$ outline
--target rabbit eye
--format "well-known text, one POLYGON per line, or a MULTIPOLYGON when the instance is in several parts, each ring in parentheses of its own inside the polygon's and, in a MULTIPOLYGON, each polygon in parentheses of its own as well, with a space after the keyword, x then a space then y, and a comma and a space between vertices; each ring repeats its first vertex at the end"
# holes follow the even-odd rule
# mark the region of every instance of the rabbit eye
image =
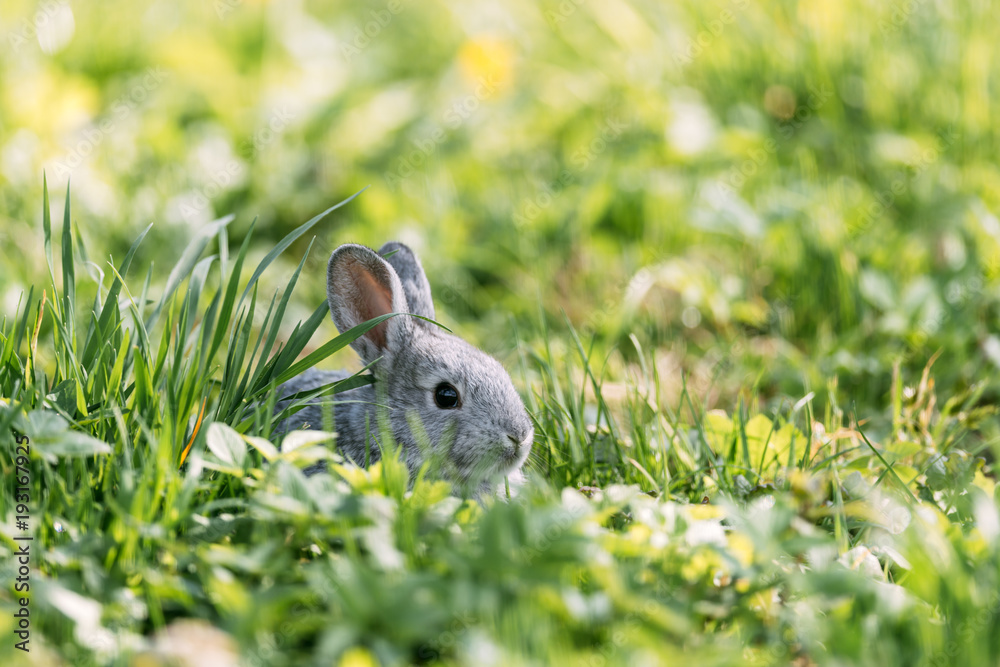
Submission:
POLYGON ((434 394, 435 403, 439 408, 446 409, 452 409, 460 407, 460 398, 457 389, 452 385, 448 383, 440 383, 436 388, 434 394))

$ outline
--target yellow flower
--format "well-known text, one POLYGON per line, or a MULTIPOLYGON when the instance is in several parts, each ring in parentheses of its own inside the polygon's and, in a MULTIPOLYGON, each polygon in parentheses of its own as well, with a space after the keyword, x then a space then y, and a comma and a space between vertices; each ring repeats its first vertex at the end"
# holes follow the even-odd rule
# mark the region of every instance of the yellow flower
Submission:
POLYGON ((749 566, 753 561, 754 550, 752 541, 747 536, 740 533, 731 532, 727 534, 727 539, 730 553, 734 556, 741 565, 745 567, 749 566))
POLYGON ((470 86, 485 84, 493 88, 505 88, 511 83, 512 76, 513 56, 512 49, 506 41, 499 38, 485 36, 466 41, 460 49, 458 56, 458 62, 463 75, 470 86))
POLYGON ((375 667, 380 664, 373 654, 367 649, 363 647, 354 647, 344 652, 339 662, 339 667, 375 667))

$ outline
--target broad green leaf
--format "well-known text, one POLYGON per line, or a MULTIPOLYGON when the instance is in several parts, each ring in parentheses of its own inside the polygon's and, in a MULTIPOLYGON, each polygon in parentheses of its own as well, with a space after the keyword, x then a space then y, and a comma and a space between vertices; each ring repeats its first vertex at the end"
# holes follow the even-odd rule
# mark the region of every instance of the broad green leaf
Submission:
POLYGON ((81 432, 71 429, 67 420, 57 413, 47 410, 36 410, 29 413, 24 421, 24 433, 29 437, 32 453, 38 454, 50 460, 62 457, 88 456, 112 453, 112 448, 108 443, 81 432))
POLYGON ((245 434, 240 435, 251 447, 259 451, 266 461, 272 461, 280 456, 278 449, 269 441, 264 438, 245 434))
POLYGON ((281 449, 283 454, 291 453, 302 447, 329 442, 333 442, 336 437, 336 433, 317 430, 296 430, 287 433, 282 441, 281 449))
POLYGON ((45 398, 53 403, 64 412, 71 414, 75 412, 76 402, 76 381, 73 379, 68 379, 61 382, 53 388, 54 389, 45 398))
POLYGON ((219 422, 214 422, 209 426, 206 436, 206 443, 209 450, 222 462, 239 468, 243 467, 247 453, 247 445, 240 434, 227 425, 219 422))
POLYGON ((887 460, 894 461, 911 457, 922 452, 924 448, 918 443, 910 441, 896 441, 887 448, 886 454, 891 454, 892 456, 887 456, 887 460))
POLYGON ((729 445, 734 429, 733 419, 722 410, 713 410, 706 413, 703 421, 703 425, 706 439, 709 445, 716 454, 720 453, 729 445))
POLYGON ((803 434, 797 430, 793 424, 787 423, 775 430, 773 421, 765 415, 757 414, 746 423, 747 446, 750 457, 750 467, 764 476, 777 464, 783 466, 787 464, 788 455, 793 436, 798 447, 806 442, 803 434))

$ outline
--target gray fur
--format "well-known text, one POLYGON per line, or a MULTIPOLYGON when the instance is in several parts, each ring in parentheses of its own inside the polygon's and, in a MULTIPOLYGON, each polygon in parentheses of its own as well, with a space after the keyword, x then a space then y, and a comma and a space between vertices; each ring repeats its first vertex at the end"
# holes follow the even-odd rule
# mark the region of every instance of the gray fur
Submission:
MULTIPOLYGON (((419 260, 409 247, 401 243, 393 241, 385 244, 379 249, 378 254, 386 259, 395 271, 401 282, 410 313, 430 319, 435 319, 435 312, 429 283, 419 260)), ((432 327, 436 325, 415 318, 413 322, 432 327)))
MULTIPOLYGON (((351 344, 367 364, 382 356, 372 369, 377 383, 338 394, 334 405, 312 404, 278 425, 277 434, 301 428, 324 428, 324 410, 331 412, 339 450, 357 463, 365 464, 367 432, 378 434, 376 402, 386 404, 394 439, 400 444, 412 472, 424 461, 406 415, 418 417, 437 455, 442 455, 459 483, 476 485, 496 480, 505 475, 516 477, 529 454, 534 433, 531 421, 505 369, 494 358, 436 326, 403 315, 394 317, 351 344), (458 388, 462 406, 455 409, 438 409, 433 398, 436 386, 445 381, 458 388)), ((403 244, 389 243, 381 251, 398 250, 387 261, 363 245, 343 245, 332 254, 328 269, 328 297, 334 322, 341 332, 384 312, 416 313, 431 318, 434 314, 429 285, 417 257, 403 244), (411 310, 410 299, 417 305, 411 310)), ((347 377, 348 373, 311 370, 279 387, 281 397, 347 377)), ((378 461, 378 444, 373 441, 368 448, 369 461, 378 461)), ((279 403, 279 411, 287 402, 279 403)))

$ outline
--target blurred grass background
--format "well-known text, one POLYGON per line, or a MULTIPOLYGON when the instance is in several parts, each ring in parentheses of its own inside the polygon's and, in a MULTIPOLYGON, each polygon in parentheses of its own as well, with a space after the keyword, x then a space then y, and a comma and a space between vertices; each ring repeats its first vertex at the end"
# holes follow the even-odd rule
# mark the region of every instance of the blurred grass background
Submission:
MULTIPOLYGON (((710 406, 730 407, 741 390, 766 401, 824 391, 835 378, 837 401, 884 407, 893 360, 917 370, 940 348, 935 376, 949 390, 963 387, 1000 362, 996 325, 1000 247, 996 46, 1000 33, 989 3, 771 1, 675 2, 264 2, 260 1, 67 3, 12 0, 0 7, 0 230, 4 259, 0 288, 6 313, 14 311, 22 288, 41 279, 41 172, 58 192, 72 179, 77 223, 103 270, 108 253, 119 258, 142 227, 156 223, 136 260, 160 282, 192 231, 217 216, 235 212, 234 243, 258 217, 257 253, 309 217, 366 185, 370 189, 322 228, 288 319, 289 328, 323 299, 325 258, 340 242, 403 239, 422 254, 445 321, 501 356, 513 347, 511 316, 522 329, 536 332, 541 311, 558 333, 567 320, 608 348, 634 332, 652 349, 669 391, 679 391, 681 372, 710 406)), ((284 258, 287 277, 306 247, 305 239, 284 258)))
MULTIPOLYGON (((38 540, 31 605, 36 664, 167 664, 150 655, 185 650, 212 664, 408 664, 877 664, 995 664, 1000 634, 1000 521, 993 467, 998 439, 1000 252, 996 3, 635 0, 468 2, 67 2, 7 0, 0 7, 0 261, 2 431, 31 432, 32 527, 38 540), (78 363, 75 338, 55 330, 61 308, 85 322, 94 295, 115 299, 110 270, 152 221, 126 282, 135 295, 148 273, 154 301, 191 238, 215 218, 234 213, 227 236, 232 257, 257 219, 245 267, 252 267, 302 222, 368 185, 364 193, 323 222, 283 318, 286 335, 324 299, 326 258, 342 242, 406 241, 422 256, 443 322, 505 360, 537 421, 536 455, 521 499, 484 505, 451 497, 447 485, 422 478, 408 485, 400 463, 304 478, 298 460, 321 446, 279 453, 226 427, 217 409, 220 373, 192 362, 203 350, 184 333, 201 324, 198 295, 167 306, 156 345, 135 352, 138 371, 103 359, 126 359, 135 341, 120 312, 78 363), (50 289, 41 222, 43 170, 52 192, 51 218, 61 221, 64 187, 72 180, 76 299, 49 293, 49 310, 23 304, 28 286, 50 289)), ((261 275, 261 302, 286 285, 310 242, 310 231, 261 275)), ((14 554, 11 494, 0 495, 0 552, 14 554)), ((15 600, 5 591, 0 626, 10 638, 15 600)), ((0 559, 2 581, 13 581, 13 558, 0 559)), ((335 335, 326 321, 311 346, 335 335)), ((326 365, 358 364, 348 352, 326 365)))

